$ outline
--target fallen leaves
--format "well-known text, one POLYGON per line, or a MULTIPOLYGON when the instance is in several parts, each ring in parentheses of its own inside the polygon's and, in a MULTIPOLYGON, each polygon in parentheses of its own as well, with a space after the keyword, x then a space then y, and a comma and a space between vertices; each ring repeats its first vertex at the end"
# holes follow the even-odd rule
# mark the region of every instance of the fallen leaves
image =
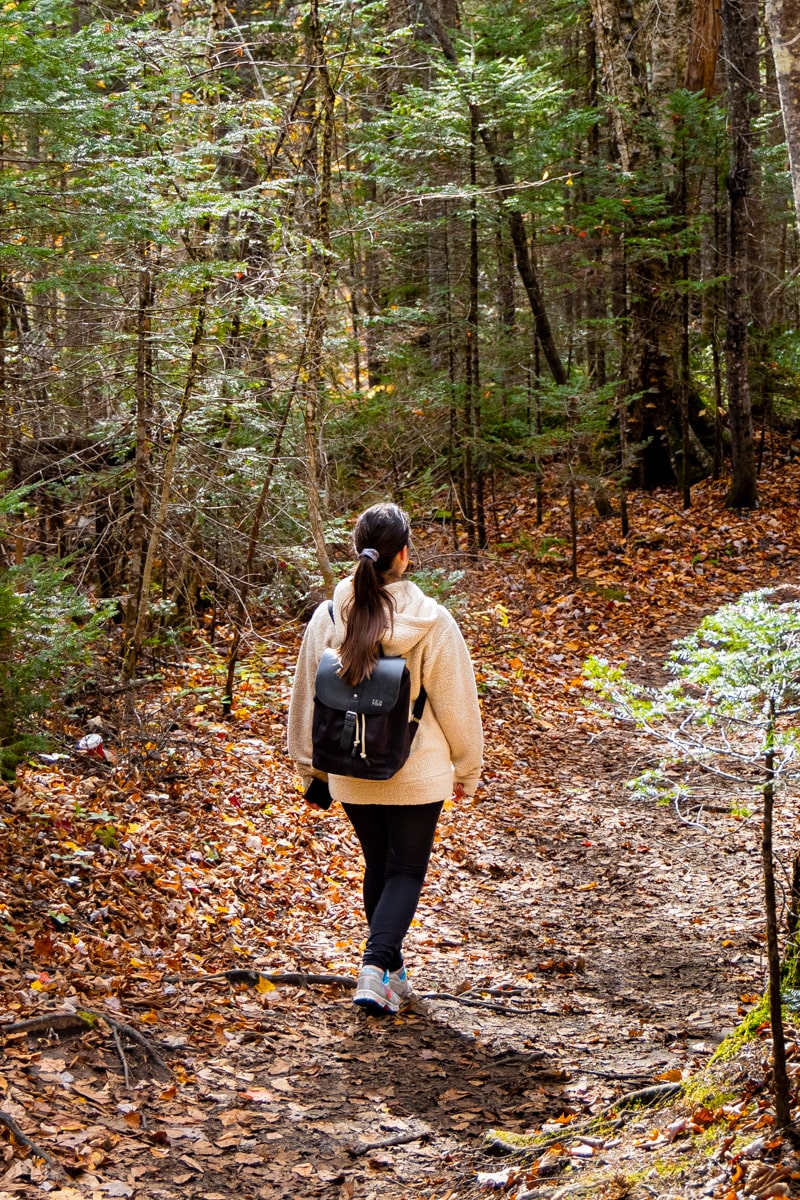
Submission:
MULTIPOLYGON (((747 889, 748 824, 737 826, 738 855, 724 872, 702 846, 693 856, 672 815, 638 808, 621 795, 634 743, 608 739, 599 718, 585 709, 580 664, 593 650, 631 658, 653 672, 673 631, 677 594, 685 622, 729 593, 772 578, 776 560, 767 553, 779 525, 787 554, 798 555, 798 529, 782 480, 764 486, 764 510, 745 518, 724 511, 714 487, 697 488, 691 515, 674 521, 661 495, 636 498, 633 535, 624 545, 612 523, 582 523, 578 586, 533 551, 475 563, 466 579, 462 624, 478 665, 489 746, 484 789, 472 803, 446 804, 420 915, 411 934, 415 965, 452 992, 465 988, 480 1007, 448 1005, 447 1016, 410 1016, 383 1026, 353 1026, 337 976, 352 976, 363 939, 358 851, 342 814, 315 815, 304 807, 283 748, 283 717, 299 633, 293 626, 270 631, 272 648, 252 651, 234 719, 215 720, 220 664, 210 646, 191 647, 184 667, 142 703, 147 735, 137 744, 103 724, 104 759, 72 755, 35 763, 14 793, 1 789, 4 870, 0 876, 3 1010, 7 1021, 34 1016, 43 1026, 7 1038, 1 1104, 25 1131, 80 1173, 81 1186, 106 1195, 156 1195, 158 1187, 205 1199, 272 1188, 275 1196, 334 1186, 343 1197, 361 1192, 343 1146, 372 1145, 358 1169, 374 1172, 386 1197, 411 1194, 391 1173, 401 1154, 442 1200, 459 1168, 442 1164, 441 1153, 462 1154, 500 1117, 519 1129, 553 1124, 556 1141, 526 1168, 535 1180, 591 1168, 615 1147, 579 1129, 582 1118, 619 1098, 620 1086, 591 1072, 636 1071, 643 1080, 678 1084, 709 1056, 695 1039, 724 1012, 724 997, 704 997, 723 973, 734 1005, 759 999, 757 921, 747 889), (110 1024, 80 1016, 91 1011, 116 1019, 131 1078, 126 1082, 110 1024), (312 994, 266 976, 328 975, 312 994), (166 1076, 125 1026, 143 1035, 169 1067, 166 1076), (35 1035, 48 1025, 66 1040, 60 1046, 35 1035), (406 1142, 378 1148, 382 1131, 406 1142), (740 929, 714 911, 740 915, 740 929), (333 1159, 314 1140, 321 1129, 333 1159), (481 1043, 502 1038, 503 1052, 481 1043)), ((693 1139, 745 1128, 765 1115, 711 1107, 653 1123, 643 1141, 672 1154, 687 1154, 693 1139)), ((778 1155, 769 1124, 753 1155, 724 1159, 725 1186, 747 1195, 776 1195, 793 1180, 759 1157, 778 1155)), ((538 539, 561 535, 565 513, 556 505, 537 529, 531 501, 508 496, 499 520, 538 539)), ((48 1173, 12 1146, 0 1189, 39 1189, 48 1173)), ((731 837, 724 807, 715 827, 720 847, 731 837)), ((48 1192, 72 1200, 76 1188, 48 1192)))

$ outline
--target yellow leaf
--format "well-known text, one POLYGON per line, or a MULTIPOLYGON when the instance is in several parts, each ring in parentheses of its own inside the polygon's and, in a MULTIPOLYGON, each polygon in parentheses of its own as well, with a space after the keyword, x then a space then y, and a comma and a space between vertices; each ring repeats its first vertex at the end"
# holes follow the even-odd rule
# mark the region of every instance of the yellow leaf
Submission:
POLYGON ((260 994, 268 993, 276 990, 275 985, 263 975, 259 975, 259 977, 256 989, 260 994))
POLYGON ((598 885, 596 881, 591 882, 586 884, 579 885, 576 889, 578 891, 587 891, 591 890, 596 889, 598 885))

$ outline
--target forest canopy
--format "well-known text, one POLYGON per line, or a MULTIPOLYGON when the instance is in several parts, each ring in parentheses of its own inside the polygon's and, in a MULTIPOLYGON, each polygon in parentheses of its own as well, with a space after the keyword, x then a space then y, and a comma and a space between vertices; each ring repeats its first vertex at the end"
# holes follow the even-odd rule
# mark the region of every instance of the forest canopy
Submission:
MULTIPOLYGON (((516 474, 543 491, 619 516, 626 536, 628 486, 678 488, 688 506, 694 480, 729 475, 731 505, 754 506, 760 462, 785 447, 796 423, 798 238, 778 84, 791 88, 791 53, 774 55, 755 3, 675 0, 656 9, 619 0, 570 0, 538 8, 507 3, 266 3, 178 0, 98 6, 83 0, 10 0, 0 11, 0 184, 4 225, 0 258, 0 464, 8 502, 3 547, 6 568, 32 554, 80 563, 80 586, 118 605, 130 678, 153 621, 178 625, 198 603, 220 603, 241 622, 254 600, 296 605, 348 555, 343 515, 365 500, 389 495, 452 526, 455 548, 487 545, 495 490, 516 474)), ((785 13, 772 6, 773 37, 785 13)))

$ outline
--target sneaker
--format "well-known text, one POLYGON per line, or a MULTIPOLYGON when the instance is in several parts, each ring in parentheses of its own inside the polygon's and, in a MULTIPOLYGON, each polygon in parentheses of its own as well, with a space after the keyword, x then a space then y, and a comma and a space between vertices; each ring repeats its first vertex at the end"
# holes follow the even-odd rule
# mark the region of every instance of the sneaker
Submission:
POLYGON ((413 987, 407 973, 404 965, 400 970, 389 972, 388 979, 389 986, 392 994, 399 1003, 400 1007, 407 1007, 412 1003, 415 995, 413 987))
POLYGON ((376 1014, 396 1013, 399 1008, 399 1002, 390 988, 388 972, 377 966, 366 966, 361 969, 358 977, 354 999, 354 1003, 369 1012, 376 1014))

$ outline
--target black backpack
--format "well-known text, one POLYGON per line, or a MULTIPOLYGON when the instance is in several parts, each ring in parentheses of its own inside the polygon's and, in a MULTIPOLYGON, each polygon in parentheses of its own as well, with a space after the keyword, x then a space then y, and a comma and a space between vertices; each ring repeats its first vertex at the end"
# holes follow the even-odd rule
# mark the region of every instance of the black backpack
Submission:
POLYGON ((321 658, 316 675, 312 738, 312 765, 317 770, 332 774, 374 780, 388 780, 397 773, 407 760, 427 699, 423 686, 413 706, 412 719, 408 720, 411 691, 410 675, 404 657, 380 655, 371 676, 353 687, 341 678, 339 657, 334 649, 326 649, 321 658))

